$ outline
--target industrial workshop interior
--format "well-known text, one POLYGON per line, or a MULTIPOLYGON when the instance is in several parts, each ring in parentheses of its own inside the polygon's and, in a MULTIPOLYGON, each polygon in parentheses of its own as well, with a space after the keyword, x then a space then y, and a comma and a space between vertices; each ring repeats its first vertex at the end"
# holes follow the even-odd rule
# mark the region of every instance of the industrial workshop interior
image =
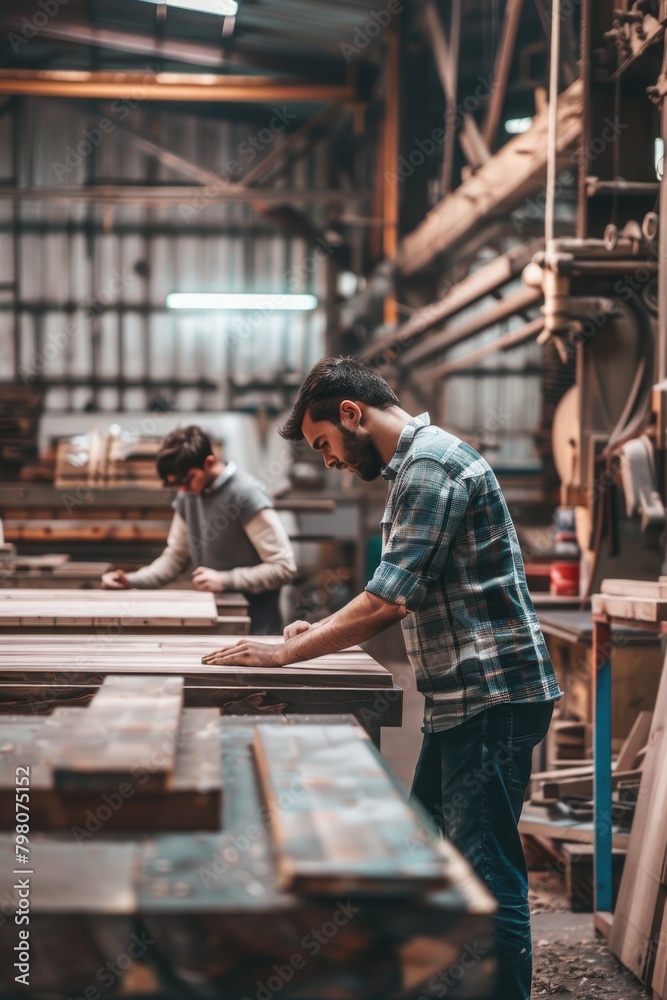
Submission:
POLYGON ((667 0, 0 0, 0 1000, 394 1000, 667 999, 667 177, 667 0))

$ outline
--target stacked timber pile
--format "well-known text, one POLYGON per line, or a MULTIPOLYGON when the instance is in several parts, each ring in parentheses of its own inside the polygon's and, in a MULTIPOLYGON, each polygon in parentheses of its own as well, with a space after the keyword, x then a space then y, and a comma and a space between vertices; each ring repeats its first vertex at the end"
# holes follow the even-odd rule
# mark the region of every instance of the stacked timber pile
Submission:
POLYGON ((82 486, 98 488, 130 487, 152 489, 160 488, 161 482, 155 469, 155 459, 160 446, 160 438, 138 438, 128 435, 106 433, 102 435, 95 427, 89 434, 59 441, 56 449, 55 486, 59 489, 69 489, 82 486))
MULTIPOLYGON (((593 788, 593 762, 581 766, 536 772, 532 775, 530 799, 523 812, 520 827, 529 861, 535 866, 545 862, 547 869, 564 877, 570 908, 575 912, 592 912, 594 896, 593 855, 594 829, 593 788)), ((612 807, 615 892, 619 885, 633 821, 652 718, 652 712, 640 712, 613 765, 612 780, 614 799, 612 807)))
POLYGON ((41 393, 32 387, 13 384, 3 384, 0 390, 0 478, 6 480, 16 480, 19 476, 22 468, 35 460, 37 456, 37 443, 38 423, 43 401, 41 393))
MULTIPOLYGON (((290 984, 288 996, 415 997, 431 982, 454 982, 462 966, 466 968, 466 996, 489 996, 493 971, 493 900, 450 844, 441 841, 411 806, 364 731, 350 715, 224 719, 218 709, 189 709, 182 676, 109 676, 86 708, 56 709, 50 717, 4 716, 4 751, 0 760, 0 894, 18 913, 17 857, 26 858, 26 878, 38 871, 30 901, 31 944, 48 938, 49 948, 30 949, 30 993, 68 995, 119 954, 119 935, 81 933, 87 925, 108 927, 114 922, 150 935, 151 948, 128 966, 119 965, 117 990, 124 995, 154 995, 173 994, 175 984, 197 982, 201 996, 255 996, 258 983, 290 984), (29 786, 31 836, 16 841, 16 788, 29 786)), ((0 934, 0 992, 13 991, 16 938, 0 934)))
POLYGON ((111 676, 107 677, 87 708, 57 708, 51 716, 11 715, 2 717, 4 745, 0 761, 0 831, 15 831, 17 774, 28 774, 30 827, 34 831, 77 831, 85 839, 91 816, 98 810, 104 794, 115 793, 121 805, 105 810, 105 830, 219 830, 221 821, 222 783, 220 752, 221 720, 217 709, 183 709, 183 677, 111 676))

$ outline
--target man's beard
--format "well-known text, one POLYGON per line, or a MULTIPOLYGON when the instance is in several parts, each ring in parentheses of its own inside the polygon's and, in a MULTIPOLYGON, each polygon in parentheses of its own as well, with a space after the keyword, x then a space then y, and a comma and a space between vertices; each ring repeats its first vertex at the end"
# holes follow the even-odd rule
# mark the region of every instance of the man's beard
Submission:
POLYGON ((346 465, 356 471, 362 480, 369 481, 377 479, 381 472, 383 464, 380 454, 367 431, 359 428, 356 433, 346 428, 341 427, 344 448, 343 453, 344 460, 346 465))

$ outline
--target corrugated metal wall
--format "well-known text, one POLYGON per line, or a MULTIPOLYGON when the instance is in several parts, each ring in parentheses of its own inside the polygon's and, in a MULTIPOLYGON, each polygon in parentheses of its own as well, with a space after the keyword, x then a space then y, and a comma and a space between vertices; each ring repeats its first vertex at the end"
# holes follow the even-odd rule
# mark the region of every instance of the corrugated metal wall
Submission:
MULTIPOLYGON (((474 364, 475 373, 455 374, 447 378, 444 398, 445 426, 474 444, 495 468, 512 469, 539 469, 541 465, 534 438, 541 419, 541 380, 542 348, 533 340, 505 352, 493 353, 474 364)), ((452 348, 447 354, 447 361, 463 358, 479 348, 521 327, 526 320, 515 316, 452 348)), ((455 316, 457 325, 477 312, 492 307, 498 300, 489 295, 455 316)), ((521 288, 521 281, 517 280, 503 288, 503 297, 521 288)), ((487 264, 490 258, 482 258, 477 266, 487 264)), ((510 249, 509 241, 500 252, 510 249)))
MULTIPOLYGON (((147 207, 124 205, 103 208, 74 201, 0 201, 0 285, 14 280, 13 212, 22 231, 18 241, 18 323, 11 292, 0 292, 0 379, 39 377, 62 384, 48 390, 46 405, 49 410, 77 410, 92 404, 104 410, 147 409, 158 394, 180 410, 227 408, 229 379, 239 385, 255 379, 275 379, 280 372, 303 373, 323 353, 324 309, 311 314, 168 314, 164 302, 169 291, 312 291, 322 299, 324 288, 323 264, 306 262, 313 255, 304 241, 274 230, 246 203, 208 203, 192 212, 192 205, 147 207)), ((183 183, 184 179, 109 132, 89 156, 75 154, 87 130, 99 125, 100 113, 87 111, 87 103, 27 100, 17 107, 18 123, 11 112, 0 118, 0 181, 31 187, 73 187, 86 183, 183 183), (20 135, 15 179, 13 135, 20 135)), ((124 117, 122 124, 204 168, 219 172, 238 155, 239 146, 258 129, 149 108, 140 104, 124 117)), ((325 186, 327 150, 319 144, 293 165, 279 182, 290 188, 325 186)), ((121 109, 103 116, 120 125, 121 109)), ((321 208, 307 209, 315 220, 321 208)), ((285 141, 277 132, 270 144, 285 141)))

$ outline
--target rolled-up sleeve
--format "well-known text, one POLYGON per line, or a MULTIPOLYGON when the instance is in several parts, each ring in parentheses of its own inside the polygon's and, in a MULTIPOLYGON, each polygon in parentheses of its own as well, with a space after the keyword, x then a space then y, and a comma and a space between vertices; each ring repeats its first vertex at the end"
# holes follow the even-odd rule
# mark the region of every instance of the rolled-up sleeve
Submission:
POLYGON ((381 562, 365 589, 388 601, 403 605, 410 611, 418 610, 425 598, 429 585, 441 575, 454 538, 463 523, 470 499, 466 484, 451 477, 443 465, 431 458, 419 458, 410 464, 394 487, 399 492, 392 500, 392 516, 388 536, 384 542, 381 562))

